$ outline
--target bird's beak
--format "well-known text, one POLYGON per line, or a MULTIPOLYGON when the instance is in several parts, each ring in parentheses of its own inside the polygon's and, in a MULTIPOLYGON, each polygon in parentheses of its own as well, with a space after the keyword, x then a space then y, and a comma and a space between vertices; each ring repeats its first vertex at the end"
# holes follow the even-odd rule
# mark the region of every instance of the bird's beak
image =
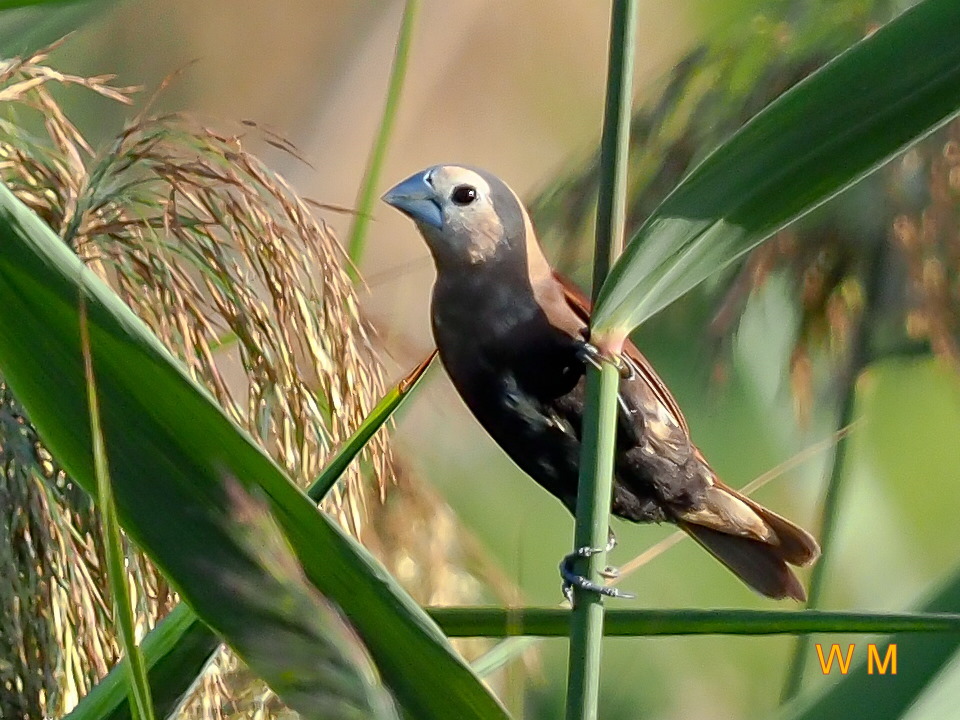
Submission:
POLYGON ((441 230, 443 226, 443 216, 434 188, 427 182, 425 171, 411 176, 393 187, 382 196, 383 201, 396 208, 410 217, 416 222, 426 224, 441 230))

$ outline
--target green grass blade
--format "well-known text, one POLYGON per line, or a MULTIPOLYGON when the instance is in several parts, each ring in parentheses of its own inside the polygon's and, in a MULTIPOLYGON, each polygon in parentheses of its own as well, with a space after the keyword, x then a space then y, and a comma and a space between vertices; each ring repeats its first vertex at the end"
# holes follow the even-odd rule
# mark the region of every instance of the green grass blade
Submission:
MULTIPOLYGON (((373 666, 336 611, 306 582, 285 538, 263 503, 259 503, 233 479, 228 480, 225 504, 232 522, 222 529, 234 547, 221 548, 217 562, 209 564, 206 582, 222 590, 221 597, 232 596, 229 642, 264 678, 286 703, 306 718, 350 720, 364 718, 399 719, 391 701, 379 685, 373 666)), ((85 298, 80 297, 79 326, 90 420, 98 503, 103 517, 109 579, 127 663, 132 713, 134 720, 153 720, 154 715, 144 662, 137 645, 123 550, 108 471, 94 372, 85 298)))
POLYGON ((115 0, 35 0, 31 2, 6 2, 0 0, 0 17, 0 53, 5 57, 24 56, 53 43, 79 28, 112 5, 115 0))
POLYGON ((0 11, 8 10, 26 7, 47 6, 57 6, 81 4, 89 0, 0 0, 0 11))
MULTIPOLYGON (((144 549, 204 621, 233 642, 248 640, 234 623, 233 592, 209 580, 211 568, 243 558, 229 507, 227 484, 232 477, 247 491, 262 493, 311 584, 340 607, 369 650, 385 681, 407 711, 418 718, 503 718, 505 712, 464 663, 434 623, 367 552, 326 518, 188 376, 139 319, 60 242, 44 224, 5 189, 0 187, 0 369, 53 453, 75 479, 91 492, 95 488, 78 332, 78 298, 82 287, 88 298, 91 350, 98 369, 98 393, 118 515, 127 534, 144 549), (441 696, 435 692, 438 682, 446 689, 441 696)), ((250 663, 258 673, 267 669, 262 663, 250 663)))
POLYGON ((382 168, 398 108, 407 66, 414 24, 419 8, 419 0, 406 0, 395 50, 394 60, 391 70, 384 109, 358 195, 356 213, 348 236, 347 251, 352 264, 349 269, 354 281, 358 280, 357 268, 360 266, 365 245, 367 228, 372 214, 382 168))
MULTIPOLYGON (((206 627, 187 605, 181 603, 144 638, 142 652, 147 661, 150 682, 159 716, 168 716, 175 711, 221 643, 219 637, 206 627)), ((316 502, 322 501, 348 466, 363 449, 366 443, 412 393, 436 357, 435 351, 385 395, 360 426, 345 443, 307 491, 308 496, 316 502)), ((127 720, 130 716, 127 698, 126 663, 121 661, 83 698, 65 720, 127 720)))
POLYGON ((954 116, 960 107, 960 43, 956 43, 956 29, 960 23, 960 4, 953 0, 924 0, 852 47, 770 104, 695 168, 648 218, 626 249, 604 285, 592 319, 595 331, 619 334, 627 332, 793 220, 815 208, 954 116))
MULTIPOLYGON (((140 647, 147 669, 155 709, 157 717, 170 717, 179 707, 193 686, 198 677, 221 644, 221 639, 203 624, 188 605, 180 603, 145 636, 140 647)), ((128 701, 128 673, 125 659, 121 659, 91 690, 63 720, 128 720, 132 718, 128 701)))
POLYGON ((135 622, 125 562, 125 554, 116 513, 102 430, 85 306, 81 297, 80 314, 80 331, 91 433, 93 441, 93 455, 97 492, 97 500, 101 513, 108 579, 113 599, 114 612, 128 669, 129 687, 128 697, 132 700, 134 720, 155 720, 149 684, 143 658, 136 641, 135 622))
MULTIPOLYGON (((939 613, 934 611, 919 613, 867 613, 819 611, 689 610, 612 609, 605 611, 604 635, 614 637, 712 635, 764 635, 826 633, 934 633, 948 635, 954 648, 960 642, 960 613, 939 613)), ((568 634, 571 621, 571 611, 561 608, 458 607, 429 609, 430 614, 449 637, 505 637, 518 636, 563 637, 568 634)), ((958 582, 952 587, 953 599, 959 598, 958 582)))
POLYGON ((429 356, 386 394, 367 416, 351 437, 347 440, 307 491, 308 497, 319 503, 327 494, 372 437, 382 427, 414 389, 432 364, 437 354, 434 350, 429 356))
POLYGON ((226 593, 211 593, 231 598, 229 632, 224 634, 233 649, 262 677, 285 703, 302 717, 320 720, 399 720, 398 710, 380 683, 376 669, 355 634, 336 609, 327 602, 306 579, 288 541, 256 487, 251 492, 227 476, 226 505, 231 522, 225 529, 240 551, 238 562, 222 553, 199 564, 208 567, 207 582, 223 585, 226 593))

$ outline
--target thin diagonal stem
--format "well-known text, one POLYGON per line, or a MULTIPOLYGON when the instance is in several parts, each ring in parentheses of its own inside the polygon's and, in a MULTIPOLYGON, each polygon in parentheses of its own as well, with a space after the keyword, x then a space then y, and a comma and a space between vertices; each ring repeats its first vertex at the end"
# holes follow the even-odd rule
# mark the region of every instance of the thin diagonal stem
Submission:
POLYGON ((84 363, 97 490, 97 502, 102 516, 103 538, 109 583, 112 595, 114 615, 122 645, 127 661, 131 714, 134 720, 154 720, 155 716, 148 677, 144 659, 136 641, 136 623, 130 599, 130 590, 125 563, 125 556, 109 473, 93 366, 93 360, 87 318, 86 297, 81 296, 80 313, 80 332, 84 363))

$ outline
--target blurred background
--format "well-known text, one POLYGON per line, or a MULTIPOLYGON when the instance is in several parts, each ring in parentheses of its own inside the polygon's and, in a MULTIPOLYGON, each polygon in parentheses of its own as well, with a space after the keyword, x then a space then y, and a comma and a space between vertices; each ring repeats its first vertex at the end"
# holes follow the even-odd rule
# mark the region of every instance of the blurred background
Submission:
MULTIPOLYGON (((835 532, 830 539, 820 606, 833 609, 896 610, 914 607, 959 571, 960 527, 960 383, 957 375, 960 155, 955 122, 659 315, 638 333, 637 341, 676 395, 701 449, 727 483, 739 487, 795 457, 798 461, 755 493, 758 500, 819 533, 824 493, 833 471, 838 429, 850 427, 836 487, 835 532)), ((116 84, 144 86, 140 104, 172 73, 178 74, 155 100, 153 112, 183 111, 228 134, 235 133, 303 195, 321 204, 352 208, 381 114, 403 3, 382 1, 256 2, 245 0, 132 0, 76 6, 71 13, 25 10, 2 32, 8 47, 56 39, 65 29, 80 28, 53 56, 56 68, 76 74, 117 73, 116 84), (290 141, 303 161, 273 145, 264 128, 290 141)), ((426 0, 417 16, 406 83, 379 190, 432 163, 453 162, 483 166, 501 176, 528 202, 549 257, 583 284, 589 273, 595 163, 604 87, 609 4, 584 2, 426 0)), ((780 92, 909 4, 876 0, 680 0, 672 3, 640 2, 631 210, 634 227, 698 159, 780 92)), ((550 605, 560 600, 556 563, 570 547, 573 522, 557 502, 520 474, 474 422, 438 367, 398 419, 396 441, 405 472, 452 507, 455 526, 425 512, 401 518, 424 533, 458 533, 483 557, 485 586, 471 589, 463 601, 550 605)), ((608 640, 601 718, 770 718, 777 707, 795 643, 791 637, 608 640)), ((431 350, 428 316, 433 267, 411 222, 378 204, 362 263, 361 302, 389 377, 397 379, 431 350)), ((776 607, 753 594, 691 542, 682 542, 623 580, 637 607, 776 607)), ((567 643, 549 640, 492 680, 517 718, 561 717, 567 643)), ((95 147, 114 135, 134 111, 100 99, 65 94, 61 101, 95 147)), ((960 672, 954 662, 907 713, 909 719, 954 717, 960 697, 960 672)), ((617 525, 616 563, 623 564, 672 533, 669 528, 617 525)), ((318 208, 317 214, 343 239, 353 219, 350 213, 318 208)), ((817 693, 831 682, 810 659, 803 691, 817 693)))

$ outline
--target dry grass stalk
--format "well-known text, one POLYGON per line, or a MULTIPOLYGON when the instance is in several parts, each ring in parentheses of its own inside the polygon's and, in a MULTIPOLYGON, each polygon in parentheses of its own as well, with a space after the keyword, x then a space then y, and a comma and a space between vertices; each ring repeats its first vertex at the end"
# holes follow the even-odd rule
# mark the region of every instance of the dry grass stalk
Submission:
MULTIPOLYGON (((382 394, 383 382, 334 238, 287 185, 242 148, 242 138, 225 136, 175 117, 135 120, 106 152, 98 156, 53 98, 51 85, 79 86, 113 101, 130 103, 131 89, 113 87, 109 76, 85 78, 63 74, 44 65, 48 50, 0 65, 0 178, 119 292, 191 371, 300 483, 313 478, 326 458, 382 394)), ((0 489, 0 629, 0 717, 37 718, 62 715, 116 661, 118 651, 109 617, 96 511, 45 452, 13 397, 0 385, 0 461, 4 469, 0 489)), ((222 655, 183 715, 189 717, 252 716, 265 709, 263 688, 229 678, 237 662, 222 655), (228 697, 238 687, 236 703, 228 697)), ((162 579, 137 553, 131 552, 140 623, 149 628, 175 601, 162 579)), ((360 532, 367 489, 355 468, 326 506, 347 528, 360 532)), ((368 449, 367 460, 380 483, 392 475, 390 455, 382 437, 368 449)))

